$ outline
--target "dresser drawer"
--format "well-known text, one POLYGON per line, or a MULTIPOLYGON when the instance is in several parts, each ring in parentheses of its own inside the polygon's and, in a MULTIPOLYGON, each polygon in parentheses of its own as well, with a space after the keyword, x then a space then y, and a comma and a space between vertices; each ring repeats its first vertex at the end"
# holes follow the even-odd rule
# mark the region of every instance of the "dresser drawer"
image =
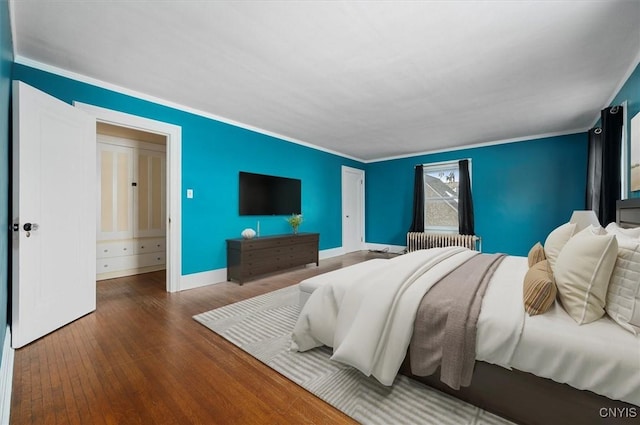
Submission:
POLYGON ((249 240, 239 239, 227 239, 227 279, 240 282, 274 272, 311 263, 318 263, 318 250, 319 234, 303 233, 295 235, 291 234, 258 238, 249 240))

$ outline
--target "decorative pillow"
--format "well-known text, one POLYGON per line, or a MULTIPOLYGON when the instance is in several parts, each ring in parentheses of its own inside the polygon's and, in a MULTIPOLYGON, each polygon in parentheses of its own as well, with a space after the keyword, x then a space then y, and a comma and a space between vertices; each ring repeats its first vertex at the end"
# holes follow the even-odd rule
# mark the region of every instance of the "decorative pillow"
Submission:
POLYGON ((601 318, 605 312, 604 307, 610 278, 617 259, 618 245, 614 235, 594 235, 588 227, 569 240, 558 255, 555 267, 553 271, 560 299, 567 313, 579 324, 586 324, 601 318))
POLYGON ((541 314, 549 310, 555 299, 557 292, 556 286, 553 280, 553 276, 547 260, 542 260, 531 267, 526 274, 524 280, 523 296, 525 311, 531 316, 541 314))
POLYGON ((617 236, 621 236, 636 239, 640 239, 640 227, 632 228, 624 228, 620 227, 617 223, 613 222, 608 224, 605 229, 609 234, 613 234, 617 236))
POLYGON ((589 231, 591 234, 596 235, 606 235, 609 233, 602 226, 598 225, 590 225, 585 228, 581 231, 589 231))
POLYGON ((576 227, 576 223, 567 223, 558 227, 551 232, 545 240, 544 249, 545 255, 552 270, 555 271, 555 262, 560 252, 569 239, 573 236, 576 227))
POLYGON ((544 249, 541 243, 537 242, 530 250, 528 254, 528 264, 530 268, 535 264, 544 260, 546 260, 544 249))
POLYGON ((640 241, 634 241, 623 238, 618 238, 618 250, 616 263, 611 278, 608 289, 605 308, 610 317, 627 330, 636 335, 640 334, 640 241))

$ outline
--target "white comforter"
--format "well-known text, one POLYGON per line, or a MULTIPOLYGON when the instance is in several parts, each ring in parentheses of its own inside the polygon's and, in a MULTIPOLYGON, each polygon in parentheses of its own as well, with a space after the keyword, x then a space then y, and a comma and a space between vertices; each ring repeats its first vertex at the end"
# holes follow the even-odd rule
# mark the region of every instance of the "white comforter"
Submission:
MULTIPOLYGON (((477 359, 509 368, 513 368, 640 406, 640 338, 623 329, 607 317, 587 325, 578 326, 558 304, 545 314, 531 317, 526 316, 522 303, 522 282, 528 267, 526 257, 509 256, 504 259, 494 274, 486 291, 477 325, 476 351, 477 359)), ((412 273, 396 267, 369 272, 361 269, 352 275, 342 274, 340 279, 319 288, 312 294, 302 311, 293 334, 293 347, 302 351, 321 345, 334 346, 334 354, 346 343, 335 359, 355 366, 366 373, 371 373, 383 383, 391 384, 405 354, 411 334, 418 302, 433 283, 427 276, 417 277, 409 288, 402 285, 389 285, 395 278, 427 270, 418 265, 422 260, 432 264, 435 256, 448 255, 441 249, 409 254, 387 261, 401 268, 413 263, 412 273), (380 349, 375 342, 380 335, 384 335, 384 343, 391 345, 391 351, 380 349), (381 311, 394 311, 394 319, 384 320, 380 316, 381 311), (373 309, 365 308, 370 298, 381 304, 373 309), (407 318, 398 320, 399 312, 407 312, 407 318), (339 341, 334 341, 339 328, 341 337, 339 341), (359 350, 369 346, 367 354, 359 350)), ((444 262, 450 266, 463 258, 454 253, 444 262)), ((440 274, 446 269, 444 264, 432 270, 440 274)))
MULTIPOLYGON (((392 385, 404 358, 411 338, 416 311, 423 296, 434 284, 456 267, 478 253, 464 248, 451 247, 418 251, 389 260, 389 267, 369 273, 365 272, 323 285, 312 294, 302 310, 292 336, 292 349, 302 352, 324 344, 334 348, 332 359, 353 366, 368 376, 372 375, 384 385, 392 385)), ((500 336, 484 331, 485 339, 479 331, 477 344, 483 356, 491 358, 492 363, 508 365, 521 333, 523 320, 523 309, 504 309, 483 320, 484 307, 477 323, 493 323, 495 319, 502 322, 500 336), (505 331, 504 322, 510 325, 505 331)), ((507 284, 493 291, 499 302, 504 290, 513 296, 513 289, 507 284)))

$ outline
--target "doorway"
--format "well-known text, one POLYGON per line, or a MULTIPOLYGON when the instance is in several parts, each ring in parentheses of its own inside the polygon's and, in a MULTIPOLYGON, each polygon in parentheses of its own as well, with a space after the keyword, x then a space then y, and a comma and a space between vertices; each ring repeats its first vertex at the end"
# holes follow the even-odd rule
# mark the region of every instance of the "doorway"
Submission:
POLYGON ((158 134, 97 122, 97 242, 96 277, 98 281, 112 278, 165 270, 166 248, 166 136, 158 134))
POLYGON ((364 170, 342 166, 342 246, 345 253, 362 250, 365 246, 364 241, 364 170))
POLYGON ((164 220, 166 232, 165 260, 166 266, 166 291, 171 292, 180 291, 181 261, 181 127, 124 113, 77 102, 73 106, 92 115, 96 118, 97 127, 106 124, 130 131, 138 131, 157 135, 166 141, 166 170, 164 178, 166 191, 165 202, 166 210, 164 220))

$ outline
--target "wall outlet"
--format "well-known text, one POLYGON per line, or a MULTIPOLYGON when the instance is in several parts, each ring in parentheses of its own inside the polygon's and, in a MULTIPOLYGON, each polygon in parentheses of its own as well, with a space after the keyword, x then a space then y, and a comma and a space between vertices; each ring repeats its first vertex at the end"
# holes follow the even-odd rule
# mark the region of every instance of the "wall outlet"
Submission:
POLYGON ((192 199, 194 195, 193 193, 193 189, 187 189, 186 193, 186 197, 189 199, 192 199))

